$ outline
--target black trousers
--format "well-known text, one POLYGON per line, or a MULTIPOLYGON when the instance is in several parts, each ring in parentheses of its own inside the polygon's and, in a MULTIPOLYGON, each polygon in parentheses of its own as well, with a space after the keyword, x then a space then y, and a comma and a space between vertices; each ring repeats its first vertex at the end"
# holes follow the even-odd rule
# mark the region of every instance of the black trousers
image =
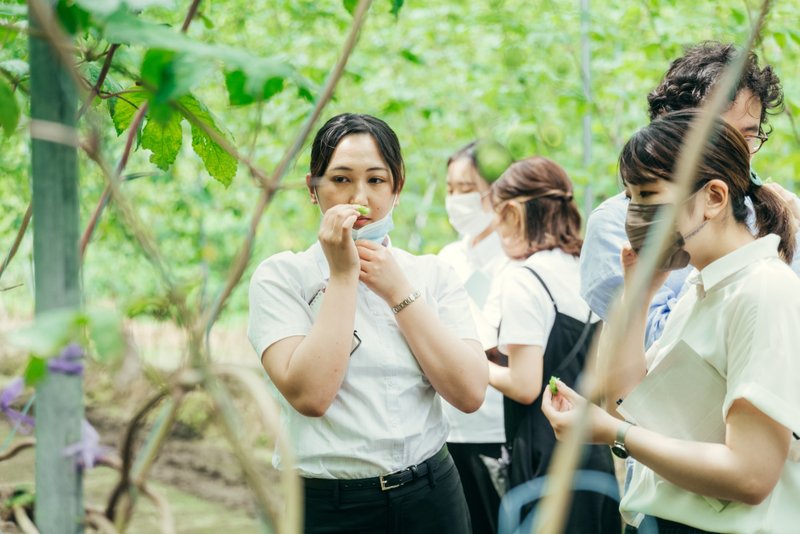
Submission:
POLYGON ((305 534, 345 533, 380 534, 471 534, 469 515, 458 473, 450 455, 433 470, 424 476, 391 490, 383 491, 378 488, 348 489, 337 483, 325 488, 305 486, 305 534))
POLYGON ((491 480, 488 470, 479 455, 483 455, 495 458, 501 457, 501 444, 465 443, 448 443, 447 446, 451 453, 460 477, 470 515, 473 531, 477 534, 493 534, 497 532, 497 522, 500 503, 500 498, 491 480))
POLYGON ((710 532, 693 527, 672 521, 660 518, 656 518, 659 534, 713 534, 710 532))
MULTIPOLYGON (((655 518, 658 530, 658 534, 713 534, 713 533, 693 527, 660 518, 655 518)), ((626 524, 624 532, 626 534, 636 534, 639 529, 626 524)))

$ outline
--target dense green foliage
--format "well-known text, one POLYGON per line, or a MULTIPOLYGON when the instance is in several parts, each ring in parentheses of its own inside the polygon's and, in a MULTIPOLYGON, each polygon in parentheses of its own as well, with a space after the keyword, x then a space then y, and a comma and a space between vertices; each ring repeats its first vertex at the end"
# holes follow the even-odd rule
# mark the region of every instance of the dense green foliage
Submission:
MULTIPOLYGON (((579 2, 546 0, 502 0, 413 2, 376 0, 344 77, 323 117, 344 111, 366 112, 382 117, 395 128, 403 144, 408 170, 407 183, 395 216, 394 243, 417 252, 434 252, 455 237, 443 210, 445 162, 450 152, 476 137, 492 137, 507 145, 516 158, 538 153, 561 162, 575 182, 581 206, 594 205, 617 190, 616 157, 627 137, 646 121, 646 95, 684 46, 707 38, 744 43, 756 3, 701 3, 678 0, 627 2, 593 1, 589 13, 592 97, 589 101, 582 91, 579 2), (588 111, 592 116, 591 164, 583 164, 582 121, 588 111)), ((99 126, 101 148, 111 162, 120 157, 136 106, 149 97, 150 110, 125 174, 142 176, 123 185, 184 285, 206 301, 213 298, 246 232, 258 187, 245 168, 224 152, 208 133, 186 119, 185 109, 199 117, 264 170, 273 169, 306 114, 340 50, 356 1, 308 0, 201 2, 199 16, 185 38, 177 34, 189 1, 182 0, 172 7, 156 0, 60 1, 61 18, 76 35, 81 72, 91 82, 97 79, 109 39, 122 43, 102 90, 123 95, 97 100, 85 119, 99 126), (145 8, 138 16, 117 7, 145 8)), ((27 35, 12 28, 27 25, 23 3, 0 4, 0 131, 0 255, 6 256, 30 198, 27 79, 27 35)), ((85 258, 83 276, 86 302, 111 301, 129 313, 168 314, 161 284, 113 208, 105 212, 85 258)), ((287 176, 261 224, 250 270, 263 258, 281 249, 302 250, 314 240, 319 213, 304 188, 308 148, 287 176)), ((790 2, 776 2, 758 53, 775 66, 784 83, 787 109, 794 112, 800 104, 797 64, 800 59, 800 32, 794 26, 800 7, 790 2)), ((792 187, 800 171, 800 132, 788 113, 771 118, 774 131, 755 164, 760 174, 792 187)), ((0 289, 24 282, 22 287, 0 293, 0 307, 20 314, 32 310, 31 235, 0 282, 0 289)), ((105 185, 93 162, 81 158, 82 221, 88 221, 105 185)), ((246 310, 246 284, 241 284, 231 299, 228 314, 246 310)))

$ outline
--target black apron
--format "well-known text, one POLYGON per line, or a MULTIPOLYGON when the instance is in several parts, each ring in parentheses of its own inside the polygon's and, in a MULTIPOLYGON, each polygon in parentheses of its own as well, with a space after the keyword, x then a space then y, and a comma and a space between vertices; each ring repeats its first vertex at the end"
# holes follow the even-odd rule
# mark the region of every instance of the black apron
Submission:
MULTIPOLYGON (((509 487, 512 488, 535 478, 546 475, 557 440, 550 424, 541 409, 542 397, 541 393, 531 405, 524 405, 504 396, 504 416, 506 437, 511 453, 509 487)), ((558 376, 561 381, 574 388, 578 377, 582 371, 597 324, 590 324, 591 313, 585 323, 570 316, 560 313, 549 289, 540 276, 532 269, 525 267, 538 279, 552 301, 556 316, 543 357, 542 391, 548 384, 551 375, 558 376)), ((574 533, 612 533, 621 531, 621 522, 617 502, 598 493, 580 491, 575 493, 565 532, 574 533)), ((609 447, 601 445, 585 445, 579 469, 600 471, 614 475, 614 467, 609 447)), ((529 506, 523 509, 523 517, 529 510, 529 506)))

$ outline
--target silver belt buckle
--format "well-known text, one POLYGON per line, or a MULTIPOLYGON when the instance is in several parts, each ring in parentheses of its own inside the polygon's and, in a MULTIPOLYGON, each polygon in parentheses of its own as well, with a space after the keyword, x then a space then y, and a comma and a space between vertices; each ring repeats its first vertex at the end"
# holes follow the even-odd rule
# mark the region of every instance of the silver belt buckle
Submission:
POLYGON ((401 483, 393 484, 389 485, 387 482, 386 477, 393 476, 401 471, 397 471, 395 472, 380 476, 379 479, 381 491, 386 491, 400 487, 402 485, 401 483))

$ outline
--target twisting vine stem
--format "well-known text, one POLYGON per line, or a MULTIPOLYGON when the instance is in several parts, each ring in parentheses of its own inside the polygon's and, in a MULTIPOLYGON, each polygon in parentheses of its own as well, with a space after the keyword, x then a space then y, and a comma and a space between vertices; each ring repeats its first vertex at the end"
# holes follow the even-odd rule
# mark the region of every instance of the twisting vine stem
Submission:
POLYGON ((32 203, 29 203, 20 226, 10 249, 0 268, 0 279, 1 279, 9 264, 16 254, 28 227, 32 216, 32 203))
POLYGON ((342 51, 323 88, 314 108, 307 118, 294 140, 269 178, 261 181, 262 190, 252 216, 244 244, 237 255, 234 265, 230 271, 225 284, 210 310, 202 317, 205 328, 209 330, 218 317, 226 301, 240 280, 249 261, 258 225, 267 206, 273 198, 277 186, 282 179, 286 171, 301 149, 323 109, 331 98, 354 48, 360 31, 366 18, 366 14, 372 0, 360 0, 354 14, 353 21, 342 51))

